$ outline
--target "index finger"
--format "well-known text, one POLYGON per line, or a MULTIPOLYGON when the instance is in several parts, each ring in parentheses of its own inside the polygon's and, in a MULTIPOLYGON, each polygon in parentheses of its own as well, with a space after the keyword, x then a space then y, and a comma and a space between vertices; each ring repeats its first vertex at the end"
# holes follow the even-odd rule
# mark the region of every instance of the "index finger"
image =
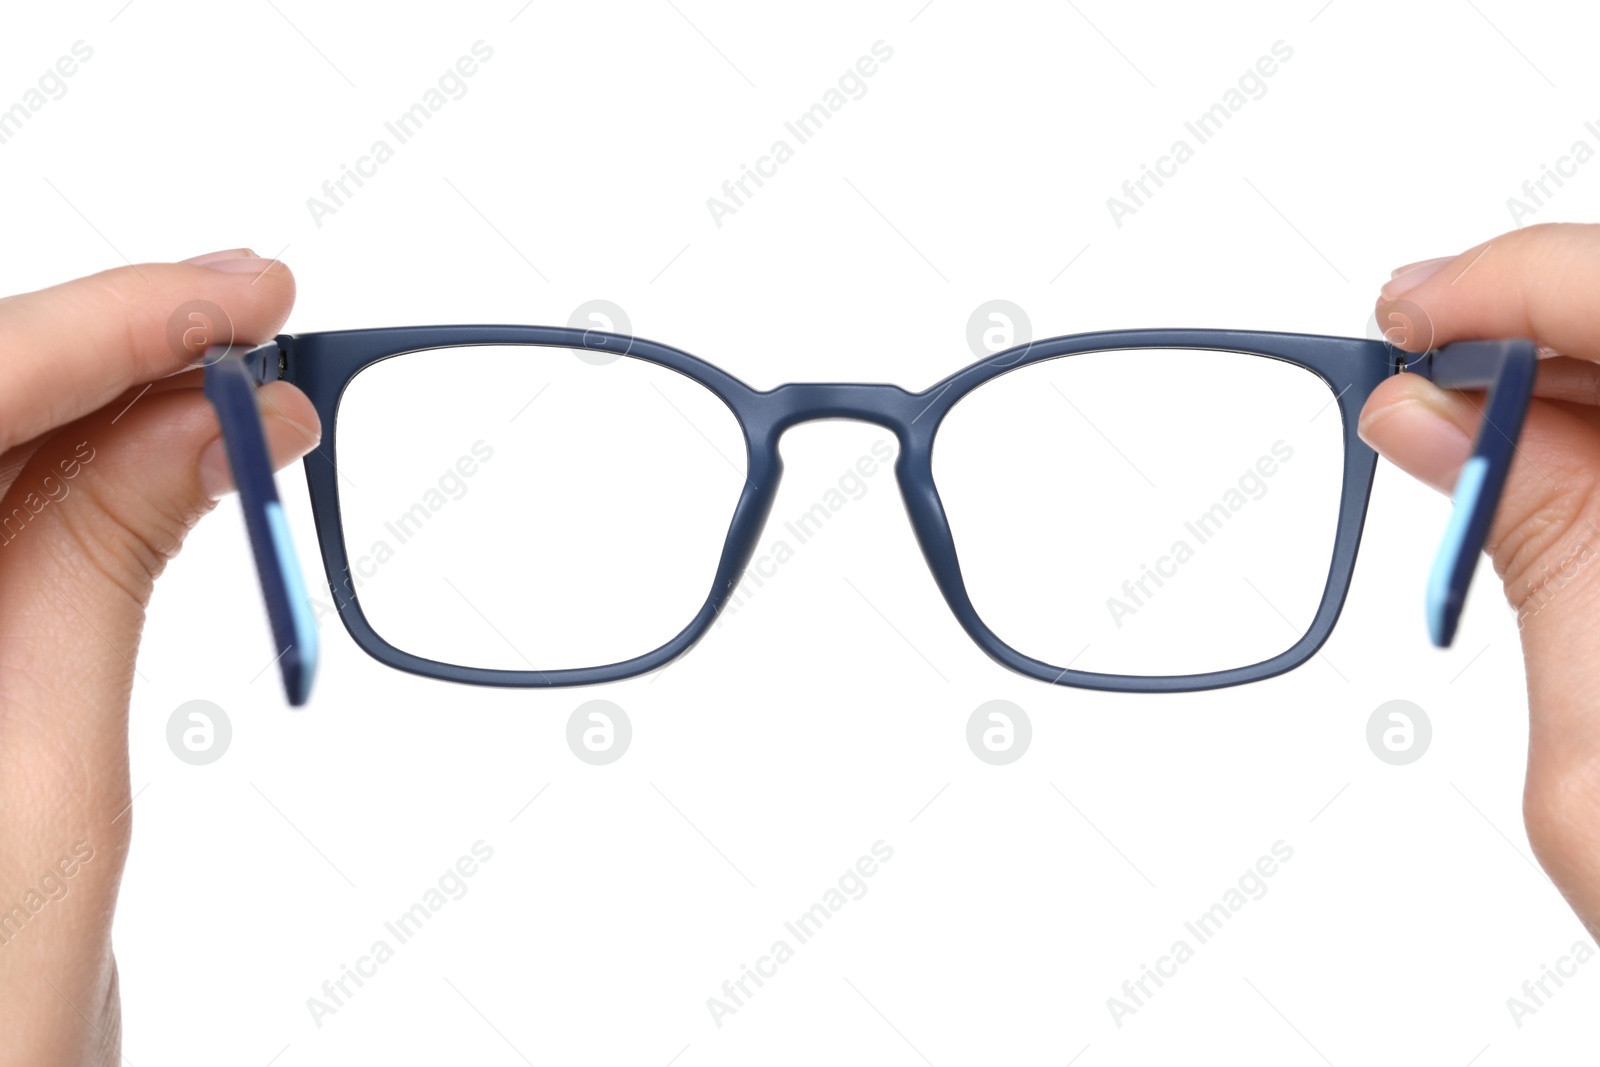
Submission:
POLYGON ((1593 310, 1593 294, 1600 289, 1600 224, 1538 224, 1509 232, 1457 255, 1399 271, 1383 288, 1375 311, 1380 324, 1397 318, 1422 316, 1399 346, 1414 351, 1465 339, 1531 338, 1565 355, 1600 361, 1600 315, 1593 310))
POLYGON ((157 264, 122 267, 37 291, 0 299, 0 452, 102 407, 129 389, 197 365, 206 345, 216 343, 258 343, 270 339, 284 324, 294 301, 294 280, 288 268, 276 261, 257 258, 247 253, 218 259, 207 255, 201 263, 157 264))

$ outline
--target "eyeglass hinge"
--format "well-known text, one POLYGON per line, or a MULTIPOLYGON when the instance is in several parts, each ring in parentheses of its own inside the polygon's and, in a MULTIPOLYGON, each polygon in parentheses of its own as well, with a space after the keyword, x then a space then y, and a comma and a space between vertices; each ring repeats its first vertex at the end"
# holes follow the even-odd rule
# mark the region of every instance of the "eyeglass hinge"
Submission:
POLYGON ((1391 375, 1406 372, 1418 374, 1431 380, 1433 373, 1433 361, 1438 349, 1431 349, 1422 353, 1411 353, 1391 346, 1389 356, 1391 375))
POLYGON ((289 377, 288 356, 294 340, 293 335, 281 334, 274 338, 272 343, 276 346, 277 358, 275 380, 284 380, 289 377))

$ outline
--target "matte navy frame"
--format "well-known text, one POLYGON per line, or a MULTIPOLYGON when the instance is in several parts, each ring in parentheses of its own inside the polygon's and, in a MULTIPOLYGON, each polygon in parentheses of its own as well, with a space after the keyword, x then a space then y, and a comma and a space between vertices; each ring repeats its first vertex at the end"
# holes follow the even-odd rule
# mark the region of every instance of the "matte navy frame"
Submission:
MULTIPOLYGON (((806 421, 834 418, 864 420, 892 431, 900 443, 895 472, 912 528, 942 595, 967 634, 994 660, 1032 678, 1063 685, 1118 691, 1175 692, 1228 686, 1283 673, 1312 656, 1334 629, 1354 565, 1377 457, 1354 430, 1360 405, 1380 381, 1394 373, 1393 350, 1383 342, 1254 332, 1186 330, 1139 330, 1086 334, 1034 342, 985 358, 917 394, 890 384, 787 384, 763 393, 687 352, 647 340, 578 329, 524 326, 458 326, 365 330, 280 337, 284 379, 306 391, 325 427, 319 455, 304 461, 324 564, 345 624, 358 645, 384 663, 422 675, 473 684, 522 687, 581 685, 618 680, 655 670, 688 650, 708 631, 752 558, 774 502, 782 470, 778 443, 785 430, 806 421), (1007 372, 1055 357, 1098 350, 1177 348, 1233 351, 1286 360, 1318 374, 1338 398, 1346 451, 1343 490, 1328 582, 1311 628, 1295 645, 1263 663, 1203 674, 1148 677, 1076 671, 1031 658, 1003 642, 980 618, 965 589, 953 539, 932 475, 932 453, 938 427, 948 411, 973 389, 1007 372), (546 671, 462 667, 420 657, 391 645, 369 625, 351 585, 338 501, 338 404, 345 388, 360 371, 390 357, 433 348, 515 344, 615 351, 680 372, 716 394, 736 416, 746 442, 746 486, 734 510, 712 585, 699 613, 669 642, 638 657, 606 666, 546 671)), ((1137 357, 1130 351, 1130 374, 1140 373, 1137 357)))
POLYGON ((1531 342, 1459 342, 1419 359, 1382 341, 1254 331, 1155 329, 1099 332, 1039 340, 988 357, 917 393, 889 384, 793 383, 762 392, 687 352, 640 338, 581 329, 512 325, 406 327, 282 335, 242 357, 259 382, 280 378, 302 388, 316 408, 325 431, 321 442, 304 463, 324 567, 347 631, 364 651, 389 666, 431 678, 499 687, 577 686, 615 681, 656 670, 687 651, 706 633, 744 574, 774 503, 783 467, 778 446, 784 431, 802 422, 838 418, 869 422, 894 432, 900 447, 895 473, 914 533, 942 595, 966 633, 994 660, 1024 675, 1057 685, 1123 692, 1182 692, 1230 686, 1280 675, 1308 660, 1332 633, 1354 570, 1377 456, 1356 434, 1357 413, 1378 383, 1407 369, 1459 388, 1496 387, 1476 447, 1490 475, 1458 512, 1435 571, 1444 574, 1451 593, 1428 611, 1449 612, 1448 627, 1429 626, 1451 632, 1496 503, 1532 386, 1534 347, 1531 342), (1156 676, 1107 674, 1062 668, 1027 656, 1000 639, 980 618, 965 589, 954 540, 932 475, 932 452, 942 418, 969 392, 1004 374, 1041 361, 1087 352, 1125 351, 1131 375, 1141 373, 1140 349, 1184 349, 1242 353, 1290 362, 1319 376, 1328 387, 1341 416, 1345 453, 1342 493, 1332 554, 1321 602, 1307 632, 1288 649, 1262 662, 1215 672, 1156 676), (607 351, 673 369, 710 390, 733 412, 744 436, 747 454, 746 484, 734 511, 710 590, 698 614, 671 640, 642 656, 604 666, 543 671, 467 667, 419 657, 390 644, 369 625, 350 574, 339 507, 337 413, 344 390, 361 371, 385 359, 417 351, 488 345, 521 345, 607 351))

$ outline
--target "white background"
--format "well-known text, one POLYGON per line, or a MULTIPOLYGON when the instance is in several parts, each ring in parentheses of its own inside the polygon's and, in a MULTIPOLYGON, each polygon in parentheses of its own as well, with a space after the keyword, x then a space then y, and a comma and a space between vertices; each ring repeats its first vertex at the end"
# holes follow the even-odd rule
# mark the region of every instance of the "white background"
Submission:
MULTIPOLYGON (((588 691, 479 691, 386 670, 327 624, 324 676, 308 710, 284 709, 236 504, 207 520, 158 587, 131 715, 136 835, 115 929, 131 1064, 534 1063, 1041 1063, 1570 1063, 1591 1046, 1600 964, 1591 963, 1518 1029, 1505 1003, 1584 933, 1530 857, 1519 814, 1527 722, 1514 620, 1483 573, 1452 651, 1426 645, 1421 588, 1447 503, 1381 467, 1351 598, 1323 661, 1249 688, 1182 696, 1111 695, 1045 687, 995 666, 958 630, 925 571, 887 472, 690 656, 660 675, 588 691), (737 1014, 714 1026, 705 1003, 879 839, 895 858, 737 1014), (1119 1029, 1105 1004, 1280 839, 1295 851, 1256 900, 1119 1029), (428 926, 319 1029, 305 1004, 481 838, 495 854, 428 926), (1427 710, 1435 740, 1419 763, 1393 768, 1368 751, 1364 727, 1375 706, 1400 697, 1427 710), (1009 767, 986 766, 965 745, 967 716, 989 699, 1013 700, 1032 717, 1032 749, 1009 767), (167 717, 189 699, 216 701, 233 721, 233 746, 215 765, 190 767, 166 748, 167 717), (600 696, 627 709, 633 747, 605 768, 580 763, 564 741, 572 709, 600 696)), ((1505 2, 1136 4, 817 3, 779 7, 696 0, 354 5, 100 0, 6 11, 0 39, 6 106, 80 39, 95 55, 0 153, 7 216, 2 288, 19 292, 122 262, 177 258, 244 243, 289 262, 301 283, 291 331, 475 320, 562 324, 582 301, 603 297, 627 309, 636 332, 708 357, 755 385, 838 378, 924 386, 969 361, 967 316, 993 297, 1025 307, 1037 336, 1113 327, 1232 327, 1363 335, 1376 288, 1399 263, 1455 252, 1512 226, 1505 199, 1590 132, 1595 16, 1574 5, 1505 2), (1281 39, 1294 56, 1148 205, 1116 227, 1105 202, 1281 39), (319 229, 305 204, 481 38, 495 54, 427 127, 319 229), (894 57, 747 205, 716 227, 704 204, 881 39, 894 57)), ((833 422, 792 432, 775 519, 806 510, 882 433, 833 422)), ((1600 164, 1577 175, 1535 220, 1594 218, 1600 164)), ((315 540, 302 478, 282 478, 295 536, 309 560, 315 540)))

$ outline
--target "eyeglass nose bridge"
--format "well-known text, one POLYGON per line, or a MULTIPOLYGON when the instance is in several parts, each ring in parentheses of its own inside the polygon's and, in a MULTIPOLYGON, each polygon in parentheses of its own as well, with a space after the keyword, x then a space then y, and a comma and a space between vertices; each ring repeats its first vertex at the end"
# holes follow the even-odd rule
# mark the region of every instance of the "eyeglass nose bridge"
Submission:
POLYGON ((846 419, 865 422, 887 428, 902 436, 920 407, 916 395, 897 385, 880 383, 792 383, 779 386, 762 395, 761 409, 768 425, 761 427, 774 435, 801 423, 831 419, 846 419))
POLYGON ((737 407, 749 450, 745 489, 735 509, 717 576, 712 606, 716 610, 748 565, 774 503, 783 468, 778 442, 789 428, 806 423, 835 419, 857 421, 885 428, 895 435, 901 452, 896 465, 897 479, 920 536, 926 524, 917 524, 907 471, 915 467, 926 468, 934 418, 923 420, 926 426, 918 426, 918 417, 930 408, 927 395, 915 394, 898 385, 881 383, 788 383, 763 392, 750 390, 738 398, 737 407))
POLYGON ((917 394, 893 384, 791 383, 747 395, 740 410, 751 448, 745 491, 736 508, 708 609, 712 616, 719 612, 751 561, 774 502, 783 467, 777 444, 788 428, 809 422, 836 419, 859 421, 885 428, 894 434, 900 447, 894 471, 911 528, 937 587, 959 623, 989 655, 1000 659, 998 639, 978 617, 965 589, 948 520, 931 473, 932 442, 942 409, 948 407, 948 383, 917 394))

